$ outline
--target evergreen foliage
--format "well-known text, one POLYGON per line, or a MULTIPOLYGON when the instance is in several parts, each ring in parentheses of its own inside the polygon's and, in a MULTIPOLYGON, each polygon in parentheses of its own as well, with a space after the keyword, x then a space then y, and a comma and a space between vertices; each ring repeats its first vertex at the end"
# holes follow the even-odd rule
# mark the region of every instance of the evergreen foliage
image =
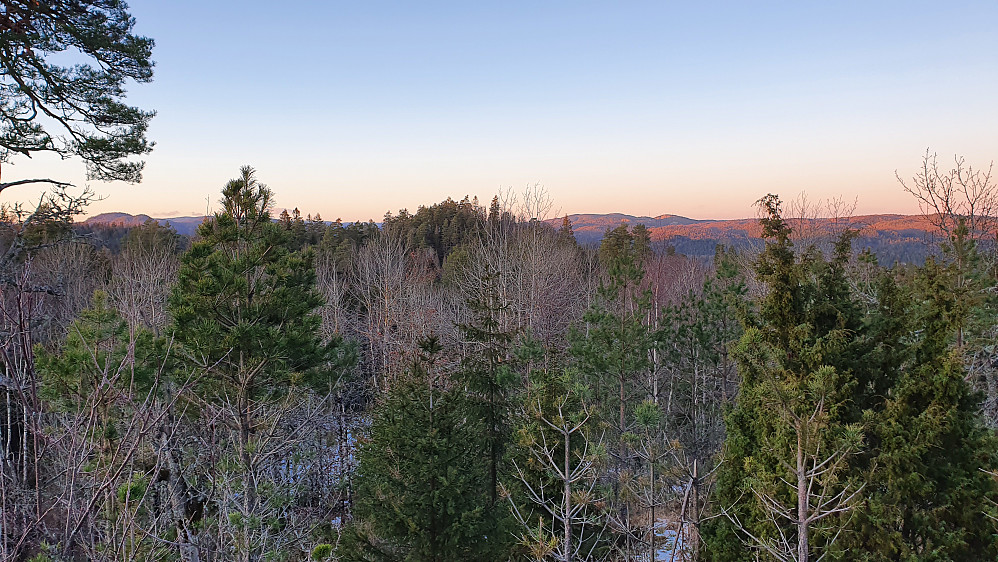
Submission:
POLYGON ((0 349, 6 370, 0 376, 0 471, 6 479, 0 545, 5 557, 110 558, 385 560, 634 560, 668 549, 662 526, 678 536, 677 560, 986 560, 998 558, 998 440, 984 420, 973 382, 989 392, 993 381, 993 278, 959 220, 941 254, 918 267, 881 268, 869 250, 856 257, 849 231, 823 251, 798 246, 775 195, 761 199, 766 247, 755 259, 755 279, 743 275, 742 254, 719 247, 712 267, 652 249, 647 228, 610 228, 598 251, 577 247, 567 219, 559 231, 537 221, 518 222, 494 200, 488 215, 469 200, 391 216, 384 234, 374 222, 343 225, 289 210, 276 222, 270 216, 271 193, 247 167, 223 189, 222 210, 202 225, 172 284, 183 239, 154 221, 133 229, 94 230, 110 250, 49 244, 67 235, 69 224, 42 205, 38 222, 9 223, 9 236, 26 244, 9 262, 25 268, 2 295, 9 339, 0 349), (102 279, 111 297, 80 291, 72 308, 33 317, 33 307, 48 311, 72 261, 85 260, 102 279), (381 250, 392 260, 393 290, 378 294, 377 305, 359 306, 379 277, 362 275, 381 250), (385 354, 353 369, 353 346, 340 337, 355 339, 385 354), (146 293, 159 303, 170 285, 169 313, 132 297, 146 293), (312 266, 313 251, 323 252, 322 293, 312 266), (425 317, 439 336, 417 346, 425 317), (66 338, 27 345, 39 329, 66 338), (540 333, 550 320, 561 327, 535 340, 528 325, 540 333), (150 309, 157 322, 135 321, 150 309))
POLYGON ((592 411, 595 415, 593 420, 608 434, 607 482, 610 488, 609 495, 610 510, 614 515, 609 518, 610 528, 621 536, 625 556, 633 555, 635 541, 642 538, 650 526, 638 524, 639 494, 627 486, 636 474, 642 472, 642 459, 633 446, 641 440, 635 432, 639 430, 635 417, 635 407, 646 399, 655 400, 651 357, 656 335, 648 322, 651 309, 651 294, 642 284, 645 275, 644 262, 651 254, 647 229, 639 224, 629 231, 625 224, 607 233, 598 251, 599 258, 606 271, 595 298, 583 316, 582 323, 574 327, 569 335, 570 351, 580 378, 592 391, 592 411))
POLYGON ((136 334, 131 334, 125 321, 115 309, 109 307, 106 294, 98 290, 94 296, 91 307, 83 311, 78 319, 71 324, 65 341, 55 353, 38 346, 36 362, 43 381, 42 394, 49 402, 67 408, 78 406, 96 398, 112 409, 117 400, 116 393, 142 392, 149 389, 158 367, 156 360, 164 354, 161 342, 154 341, 151 333, 141 330, 136 334), (106 387, 110 383, 114 386, 106 387))
MULTIPOLYGON (((124 161, 127 156, 149 153, 153 145, 144 138, 149 121, 154 114, 123 103, 126 81, 148 82, 153 78, 152 39, 133 34, 134 21, 123 0, 75 0, 63 2, 39 2, 35 0, 5 0, 0 7, 0 166, 17 154, 29 156, 35 153, 49 151, 64 157, 77 156, 86 161, 89 177, 94 179, 140 181, 143 163, 124 161), (67 66, 59 63, 66 52, 81 56, 85 62, 67 66)), ((0 189, 17 182, 0 183, 0 189)))
POLYGON ((489 457, 488 486, 487 493, 493 506, 498 498, 500 477, 503 470, 503 460, 511 431, 510 422, 512 405, 510 397, 516 377, 509 365, 510 349, 514 334, 510 331, 501 329, 500 317, 507 305, 502 302, 497 284, 497 274, 483 275, 480 293, 469 298, 467 305, 473 316, 472 322, 458 326, 474 349, 463 359, 461 377, 466 383, 478 415, 483 422, 489 457))
POLYGON ((320 319, 316 311, 323 301, 316 288, 311 253, 290 251, 286 232, 270 219, 271 190, 256 181, 253 169, 247 166, 223 188, 222 210, 199 227, 199 238, 182 257, 177 283, 170 301, 176 339, 182 346, 185 363, 198 374, 196 407, 219 410, 228 434, 219 454, 220 461, 209 478, 212 490, 229 488, 233 491, 215 500, 216 522, 221 521, 237 558, 252 562, 278 546, 268 542, 285 523, 273 512, 294 503, 298 483, 284 479, 280 472, 265 469, 267 457, 282 446, 280 436, 288 423, 281 417, 286 412, 276 399, 309 390, 331 393, 341 371, 353 363, 353 350, 336 337, 324 342, 320 334, 320 319))
POLYGON ((636 403, 651 393, 649 381, 650 351, 655 345, 654 335, 644 320, 651 306, 649 293, 640 286, 644 273, 643 261, 650 251, 645 237, 628 232, 626 225, 608 232, 599 250, 599 257, 608 274, 597 290, 597 296, 583 316, 583 324, 574 327, 570 335, 570 352, 584 381, 594 390, 594 399, 601 421, 614 435, 614 441, 620 446, 616 452, 619 462, 626 462, 623 436, 632 426, 631 410, 636 403))
MULTIPOLYGON (((726 413, 725 459, 719 471, 715 505, 726 514, 705 524, 705 552, 711 560, 753 560, 759 550, 781 538, 798 561, 830 549, 847 516, 829 513, 810 529, 791 524, 820 514, 804 512, 817 508, 799 494, 798 479, 823 461, 836 470, 814 476, 824 497, 851 497, 859 484, 848 482, 848 469, 843 460, 856 454, 860 438, 854 406, 865 387, 857 381, 856 366, 863 363, 864 345, 859 335, 861 322, 843 276, 842 262, 847 258, 848 236, 839 242, 835 258, 828 263, 812 249, 797 259, 790 238, 790 228, 780 215, 780 201, 773 195, 759 201, 767 215, 761 220, 768 245, 757 261, 757 275, 769 286, 756 321, 750 322, 734 353, 742 380, 736 404, 726 413), (773 516, 774 505, 793 506, 794 517, 773 516), (803 543, 804 553, 795 551, 803 543)), ((847 514, 849 505, 824 506, 841 508, 847 514)))
POLYGON ((229 182, 223 191, 223 211, 203 223, 198 232, 200 238, 183 257, 178 282, 171 300, 178 340, 189 350, 194 361, 213 374, 203 382, 205 392, 223 394, 237 388, 247 402, 284 390, 290 383, 329 388, 331 373, 328 363, 340 351, 338 339, 324 344, 319 337, 320 319, 315 310, 324 302, 316 289, 311 253, 290 252, 283 229, 270 221, 271 190, 256 181, 252 168, 244 167, 239 178, 229 182))
POLYGON ((558 230, 558 238, 559 242, 573 246, 577 246, 578 244, 572 226, 572 224, 568 216, 564 216, 560 227, 558 230))
MULTIPOLYGON (((573 371, 566 369, 538 367, 529 370, 527 390, 522 399, 522 416, 514 434, 515 446, 511 451, 513 474, 504 486, 504 491, 511 504, 519 529, 516 533, 524 554, 533 560, 552 560, 562 561, 599 559, 609 553, 612 548, 607 530, 605 496, 600 477, 606 466, 606 452, 599 424, 593 416, 592 392, 573 371)), ((527 339, 518 351, 521 361, 543 366, 540 356, 543 352, 534 341, 527 339)))
POLYGON ((346 560, 445 561, 499 559, 504 539, 491 516, 489 496, 482 484, 489 479, 489 446, 482 438, 485 430, 463 388, 446 379, 434 366, 435 356, 440 350, 438 340, 431 338, 421 344, 423 355, 410 369, 409 377, 392 387, 385 399, 374 411, 369 435, 361 446, 356 481, 355 523, 345 536, 340 548, 340 558, 346 560))
POLYGON ((710 560, 751 560, 755 555, 746 543, 763 550, 779 536, 798 546, 802 537, 791 528, 775 531, 771 498, 783 505, 800 504, 801 495, 788 488, 779 500, 777 482, 791 480, 782 468, 793 464, 779 455, 792 446, 791 437, 821 445, 829 468, 816 482, 830 490, 830 512, 814 528, 807 548, 793 555, 795 560, 816 559, 823 553, 865 560, 926 560, 989 559, 995 557, 993 531, 985 515, 992 507, 996 484, 988 472, 993 470, 996 450, 993 436, 984 428, 976 396, 967 385, 959 357, 952 347, 966 312, 959 294, 951 289, 960 271, 957 265, 942 266, 930 258, 911 288, 902 287, 886 274, 876 284, 876 306, 861 311, 845 276, 848 236, 840 241, 830 262, 811 251, 796 259, 789 242, 789 230, 779 214, 779 201, 772 196, 762 201, 768 215, 762 222, 771 241, 758 261, 758 274, 768 285, 758 321, 748 328, 736 352, 742 381, 737 403, 726 415, 727 441, 716 501, 727 516, 715 519, 707 526, 705 552, 710 560), (810 410, 815 433, 803 431, 800 422, 810 410))
MULTIPOLYGON (((55 457, 46 477, 55 481, 63 479, 71 483, 75 495, 90 504, 91 517, 87 517, 68 509, 59 515, 69 521, 80 521, 73 534, 65 533, 63 548, 72 553, 75 535, 89 534, 97 544, 79 552, 88 552, 91 557, 120 535, 122 519, 138 520, 146 524, 158 516, 146 502, 149 487, 155 483, 159 468, 149 458, 151 451, 140 436, 157 423, 145 408, 160 392, 162 370, 170 363, 166 342, 144 330, 130 331, 122 317, 108 305, 107 295, 97 290, 91 305, 71 324, 65 342, 54 352, 38 346, 36 357, 41 396, 49 407, 47 432, 57 440, 60 451, 69 452, 72 460, 55 457), (129 454, 136 451, 140 454, 129 460, 129 454)), ((162 556, 163 548, 147 536, 133 536, 121 541, 120 550, 136 558, 162 556)))
POLYGON ((319 250, 324 254, 331 256, 338 271, 347 272, 351 269, 358 250, 370 240, 380 235, 380 230, 377 224, 372 221, 364 222, 354 222, 344 227, 342 220, 338 219, 326 227, 318 246, 319 250))
POLYGON ((122 249, 146 252, 150 252, 163 249, 171 253, 178 253, 186 249, 187 239, 177 233, 172 226, 160 224, 156 219, 149 219, 140 226, 128 229, 122 244, 122 249))
POLYGON ((998 444, 993 433, 985 428, 979 407, 980 396, 970 388, 959 350, 953 347, 963 316, 960 295, 950 290, 960 269, 954 262, 944 266, 931 258, 917 275, 911 287, 897 287, 891 278, 883 280, 883 293, 895 293, 903 308, 892 311, 907 335, 898 369, 892 375, 892 383, 882 409, 866 411, 872 461, 865 476, 868 482, 863 505, 857 514, 856 533, 846 539, 855 560, 984 560, 998 557, 995 529, 990 520, 998 488, 991 473, 998 464, 998 444))
POLYGON ((388 233, 406 240, 414 248, 431 247, 436 253, 438 262, 442 263, 445 257, 456 247, 470 243, 476 239, 486 218, 483 208, 479 206, 477 198, 472 200, 465 196, 459 203, 448 197, 445 201, 426 207, 421 205, 414 215, 403 209, 395 216, 390 213, 385 216, 382 228, 388 233))
POLYGON ((671 367, 671 419, 667 420, 671 434, 682 443, 685 454, 705 465, 719 450, 724 437, 720 410, 734 399, 738 381, 728 348, 740 339, 743 331, 741 322, 748 313, 748 300, 744 280, 734 260, 734 251, 719 246, 714 261, 715 275, 707 279, 699 293, 692 291, 677 302, 664 307, 661 327, 655 337, 666 363, 671 367))

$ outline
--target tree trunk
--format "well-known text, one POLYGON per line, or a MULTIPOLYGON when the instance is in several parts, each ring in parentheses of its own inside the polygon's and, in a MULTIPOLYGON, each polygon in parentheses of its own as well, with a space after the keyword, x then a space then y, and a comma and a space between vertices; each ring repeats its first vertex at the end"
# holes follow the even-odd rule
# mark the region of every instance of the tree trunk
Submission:
POLYGON ((699 499, 699 488, 700 484, 698 459, 694 459, 691 488, 691 501, 692 509, 691 511, 692 517, 688 542, 689 548, 695 560, 699 551, 699 526, 700 522, 699 499))
POLYGON ((809 549, 808 524, 808 515, 809 511, 808 500, 807 468, 805 464, 804 447, 802 432, 803 428, 798 423, 797 440, 797 468, 796 472, 797 480, 798 510, 798 553, 797 562, 807 562, 809 549))
POLYGON ((566 430, 564 433, 564 488, 563 492, 564 496, 563 500, 564 506, 564 558, 565 562, 572 562, 573 557, 572 544, 571 503, 571 483, 570 444, 570 432, 566 430))
POLYGON ((245 546, 245 550, 242 554, 242 561, 247 562, 252 562, 256 559, 253 541, 249 539, 250 527, 250 519, 256 511, 256 505, 255 482, 249 441, 251 432, 250 408, 249 399, 245 392, 241 392, 238 398, 239 422, 238 434, 239 444, 239 454, 243 472, 242 476, 243 484, 243 520, 241 524, 245 546))

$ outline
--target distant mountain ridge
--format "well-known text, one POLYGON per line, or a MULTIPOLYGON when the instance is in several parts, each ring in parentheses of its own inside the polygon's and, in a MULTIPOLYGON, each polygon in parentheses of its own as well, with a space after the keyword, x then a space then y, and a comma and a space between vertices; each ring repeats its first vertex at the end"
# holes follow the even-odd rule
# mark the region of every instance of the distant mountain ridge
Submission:
MULTIPOLYGON (((636 216, 617 213, 604 214, 574 214, 568 215, 577 239, 582 243, 598 241, 606 231, 622 224, 632 225, 643 224, 648 228, 653 240, 667 240, 674 237, 682 237, 702 240, 757 239, 761 237, 761 227, 757 218, 732 219, 692 219, 676 215, 636 216)), ((874 215, 863 215, 834 219, 829 218, 807 219, 787 219, 791 224, 818 231, 827 230, 833 227, 836 221, 839 226, 856 229, 861 237, 873 237, 889 234, 906 237, 936 234, 936 228, 923 215, 878 214, 874 215)), ((561 226, 562 217, 546 221, 555 226, 561 226)))
MULTIPOLYGON (((624 224, 631 225, 643 224, 651 231, 653 239, 663 239, 673 236, 689 236, 697 238, 726 236, 757 238, 762 234, 758 218, 728 219, 693 219, 677 215, 637 216, 620 213, 587 213, 567 215, 576 235, 586 239, 601 238, 605 231, 624 224)), ((933 232, 937 229, 922 215, 876 214, 835 219, 823 218, 805 220, 810 227, 819 229, 826 227, 836 220, 860 231, 860 235, 875 235, 882 232, 907 233, 911 234, 933 232)), ((205 220, 206 216, 195 216, 155 218, 145 214, 134 215, 121 212, 108 212, 89 217, 83 223, 128 226, 138 226, 149 220, 155 220, 164 225, 170 224, 181 234, 193 234, 199 224, 205 220)), ((562 218, 558 217, 545 221, 554 226, 560 226, 562 218)), ((798 219, 787 219, 791 222, 798 219)))
MULTIPOLYGON (((762 236, 758 218, 730 219, 693 219, 677 215, 637 216, 620 213, 592 214, 568 214, 576 239, 582 244, 594 244, 599 242, 606 231, 624 224, 631 226, 642 224, 649 229, 652 240, 673 245, 677 252, 689 255, 712 256, 717 243, 739 247, 757 244, 762 236)), ((923 260, 927 251, 926 241, 936 238, 939 232, 923 215, 875 214, 842 218, 788 219, 793 227, 818 233, 847 227, 858 231, 857 248, 871 247, 884 262, 923 260)), ((133 215, 126 213, 115 212, 101 214, 88 218, 83 224, 100 225, 138 226, 149 220, 172 226, 179 234, 193 235, 206 216, 152 218, 145 214, 133 215)), ((556 228, 560 227, 563 217, 546 220, 556 228)))
MULTIPOLYGON (((650 228, 667 226, 692 225, 706 221, 674 215, 665 214, 654 217, 644 216, 636 216, 619 213, 609 213, 607 214, 573 214, 568 216, 575 230, 595 228, 601 226, 613 228, 622 224, 642 224, 650 228)), ((552 219, 547 222, 560 222, 561 219, 552 219)))
POLYGON ((196 232, 197 228, 207 217, 203 216, 196 216, 161 218, 154 218, 144 214, 135 215, 119 212, 100 213, 86 219, 83 223, 89 225, 100 225, 134 227, 139 226, 150 220, 155 220, 162 225, 170 225, 180 234, 191 236, 196 232))

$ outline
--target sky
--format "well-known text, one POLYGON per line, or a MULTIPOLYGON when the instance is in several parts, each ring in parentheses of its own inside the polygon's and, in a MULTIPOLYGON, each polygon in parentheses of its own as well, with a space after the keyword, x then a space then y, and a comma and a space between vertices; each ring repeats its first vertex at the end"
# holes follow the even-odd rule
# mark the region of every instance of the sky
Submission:
POLYGON ((540 184, 554 200, 553 213, 677 214, 694 218, 754 217, 753 203, 768 192, 791 198, 804 191, 811 201, 839 198, 857 203, 856 213, 919 212, 894 175, 913 176, 928 148, 947 166, 958 153, 974 166, 986 168, 998 155, 998 2, 637 2, 537 1, 473 2, 304 1, 285 4, 252 0, 131 0, 136 32, 156 40, 154 81, 129 87, 128 102, 157 112, 148 133, 156 143, 141 184, 87 182, 79 160, 16 159, 3 179, 45 174, 89 186, 105 198, 90 207, 89 214, 118 211, 162 217, 203 214, 218 207, 221 187, 247 163, 275 193, 276 206, 345 221, 379 219, 387 212, 472 195, 486 204, 498 191, 540 184))

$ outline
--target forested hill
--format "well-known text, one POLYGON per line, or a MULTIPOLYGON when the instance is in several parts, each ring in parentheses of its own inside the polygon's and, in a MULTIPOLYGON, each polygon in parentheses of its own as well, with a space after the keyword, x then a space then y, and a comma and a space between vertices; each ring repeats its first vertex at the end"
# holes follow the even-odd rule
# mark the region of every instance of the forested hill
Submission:
MULTIPOLYGON (((758 218, 722 220, 698 220, 675 215, 639 216, 614 213, 610 214, 579 214, 567 215, 579 244, 597 244, 608 229, 624 224, 632 225, 643 224, 648 228, 653 242, 660 242, 673 247, 676 253, 693 256, 712 256, 717 243, 737 247, 761 245, 761 229, 758 218)), ((938 238, 938 234, 927 218, 920 215, 880 214, 876 215, 860 215, 844 218, 789 219, 795 230, 805 236, 819 237, 848 228, 856 230, 858 234, 853 246, 858 250, 870 249, 885 265, 897 262, 922 263, 938 238)), ((555 226, 561 225, 563 218, 548 221, 555 226)))
MULTIPOLYGON (((761 232, 758 219, 754 218, 723 220, 693 219, 676 215, 638 216, 616 213, 567 215, 577 240, 582 245, 597 245, 606 231, 622 224, 633 225, 642 224, 649 228, 652 240, 673 247, 676 253, 693 256, 712 256, 718 243, 741 248, 761 243, 761 232)), ((847 227, 857 230, 859 234, 854 245, 859 250, 870 248, 885 264, 897 262, 920 263, 924 260, 937 236, 932 226, 925 217, 917 215, 879 214, 836 219, 798 219, 795 225, 800 232, 812 232, 815 236, 847 227)), ((91 226, 112 225, 128 227, 141 225, 151 218, 146 214, 134 215, 126 213, 105 213, 88 218, 84 224, 91 226)), ((172 226, 179 234, 191 236, 205 217, 187 217, 155 218, 160 224, 172 226)), ((564 216, 546 221, 556 228, 562 224, 564 216)))
POLYGON ((111 212, 96 215, 87 219, 83 224, 92 226, 101 225, 132 227, 142 225, 149 220, 157 220, 162 226, 171 225, 178 234, 192 236, 205 217, 199 216, 160 218, 153 218, 143 214, 135 215, 119 212, 111 212))
MULTIPOLYGON (((709 219, 701 220, 667 214, 654 217, 611 213, 607 214, 574 214, 568 215, 578 242, 598 242, 608 228, 614 228, 622 224, 643 224, 650 229, 653 240, 665 240, 676 235, 699 239, 720 239, 759 238, 762 232, 757 218, 718 220, 709 219)), ((792 222, 802 222, 812 229, 820 231, 833 228, 836 224, 859 230, 861 236, 895 235, 907 237, 922 236, 935 230, 923 215, 880 214, 876 215, 864 215, 835 219, 807 219, 803 221, 788 219, 792 222)), ((550 220, 553 225, 561 224, 562 218, 550 220)))

